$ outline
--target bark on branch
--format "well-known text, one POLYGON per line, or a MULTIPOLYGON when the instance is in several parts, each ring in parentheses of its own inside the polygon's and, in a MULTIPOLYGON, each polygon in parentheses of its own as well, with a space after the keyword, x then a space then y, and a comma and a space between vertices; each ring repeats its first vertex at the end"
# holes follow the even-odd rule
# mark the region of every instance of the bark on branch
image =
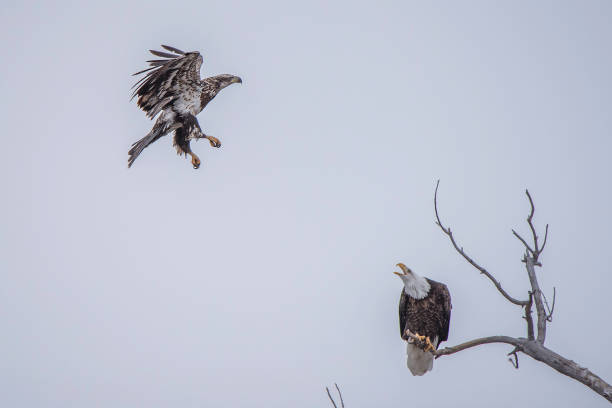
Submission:
MULTIPOLYGON (((514 361, 510 359, 514 367, 518 369, 518 353, 521 352, 536 360, 543 362, 559 372, 584 384, 612 403, 612 386, 589 370, 545 347, 544 343, 546 338, 546 323, 552 321, 556 294, 556 289, 553 295, 553 305, 550 309, 545 297, 539 286, 535 267, 541 267, 540 257, 546 245, 548 234, 548 225, 546 225, 544 240, 540 247, 533 219, 535 208, 533 200, 528 190, 526 192, 530 206, 530 212, 527 218, 527 222, 531 232, 533 242, 529 243, 512 229, 513 234, 525 247, 526 251, 522 260, 525 264, 531 287, 528 300, 524 301, 513 298, 502 288, 500 283, 484 268, 467 255, 463 249, 456 242, 450 228, 444 226, 440 219, 437 205, 438 181, 435 188, 434 201, 434 207, 436 219, 436 223, 449 238, 456 251, 473 266, 492 281, 500 293, 511 303, 524 307, 525 313, 523 317, 526 321, 527 327, 527 338, 516 338, 508 336, 494 336, 479 338, 432 352, 436 358, 456 353, 477 346, 493 343, 504 343, 514 346, 513 350, 507 354, 515 357, 514 361), (535 302, 537 322, 537 338, 534 333, 534 324, 532 316, 532 307, 535 302)), ((413 337, 412 333, 406 333, 409 337, 413 337)))

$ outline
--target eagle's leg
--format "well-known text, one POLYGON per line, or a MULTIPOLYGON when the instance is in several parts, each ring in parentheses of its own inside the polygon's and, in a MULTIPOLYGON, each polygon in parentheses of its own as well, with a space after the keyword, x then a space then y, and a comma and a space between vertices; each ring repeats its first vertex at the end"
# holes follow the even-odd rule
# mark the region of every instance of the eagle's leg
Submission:
POLYGON ((218 148, 221 147, 221 143, 219 139, 215 137, 208 135, 207 135, 203 137, 209 140, 211 146, 214 147, 218 148))
POLYGON ((420 348, 424 349, 424 351, 435 351, 436 349, 431 340, 429 336, 419 335, 418 332, 413 335, 418 339, 418 344, 416 345, 420 348))
POLYGON ((426 336, 425 339, 426 346, 424 350, 425 351, 435 351, 436 349, 435 347, 428 336, 426 336))
POLYGON ((209 142, 212 147, 216 147, 217 148, 221 147, 221 143, 219 139, 215 137, 209 135, 203 134, 205 133, 200 130, 202 129, 198 129, 199 131, 191 136, 192 139, 208 139, 209 142))
POLYGON ((186 153, 188 153, 191 157, 192 159, 191 161, 194 169, 198 169, 200 166, 201 162, 198 156, 194 153, 190 151, 186 153))

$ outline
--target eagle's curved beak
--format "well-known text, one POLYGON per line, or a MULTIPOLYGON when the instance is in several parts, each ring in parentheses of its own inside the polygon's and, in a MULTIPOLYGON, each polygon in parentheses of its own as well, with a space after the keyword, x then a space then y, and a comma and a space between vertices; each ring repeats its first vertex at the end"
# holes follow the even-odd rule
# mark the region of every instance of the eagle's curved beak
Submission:
POLYGON ((231 83, 242 83, 242 79, 239 77, 236 76, 232 78, 231 83))
MULTIPOLYGON (((402 271, 404 276, 410 273, 411 272, 409 268, 407 268, 403 263, 399 263, 395 266, 398 266, 402 271)), ((400 275, 399 272, 398 275, 400 275)))
POLYGON ((392 273, 396 274, 396 275, 401 277, 402 276, 404 275, 399 272, 395 272, 395 271, 392 273))

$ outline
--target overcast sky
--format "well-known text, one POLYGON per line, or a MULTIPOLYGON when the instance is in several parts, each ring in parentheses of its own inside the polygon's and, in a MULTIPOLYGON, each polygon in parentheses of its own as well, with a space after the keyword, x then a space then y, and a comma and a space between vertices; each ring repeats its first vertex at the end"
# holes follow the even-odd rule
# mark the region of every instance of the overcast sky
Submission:
POLYGON ((487 335, 526 335, 519 308, 508 303, 483 276, 461 259, 435 224, 432 201, 436 179, 441 179, 439 202, 442 217, 468 252, 495 275, 513 297, 526 297, 528 282, 521 260, 522 246, 511 234, 511 227, 527 234, 525 187, 531 191, 537 205, 535 221, 540 230, 550 223, 550 236, 539 273, 541 286, 550 297, 557 287, 557 304, 545 345, 612 381, 610 272, 612 81, 612 3, 606 1, 327 2, 210 1, 150 1, 92 4, 4 1, 0 15, 0 36, 4 45, 0 76, 2 126, 0 270, 0 405, 4 407, 309 407, 330 407, 323 387, 338 382, 348 407, 465 406, 479 407, 532 405, 605 407, 608 402, 583 385, 523 355, 516 371, 506 359, 510 346, 488 345, 436 360, 432 373, 414 378, 406 367, 404 342, 398 337, 397 306, 402 283, 392 272, 401 260, 416 272, 449 285, 454 307, 448 345, 487 335), (224 147, 213 150, 207 142, 191 143, 203 162, 199 171, 176 155, 168 136, 146 149, 129 171, 126 166, 129 146, 148 132, 153 124, 129 99, 132 73, 144 68, 149 49, 163 43, 204 54, 203 76, 229 72, 243 77, 243 84, 226 88, 198 117, 204 131, 221 139, 224 147))

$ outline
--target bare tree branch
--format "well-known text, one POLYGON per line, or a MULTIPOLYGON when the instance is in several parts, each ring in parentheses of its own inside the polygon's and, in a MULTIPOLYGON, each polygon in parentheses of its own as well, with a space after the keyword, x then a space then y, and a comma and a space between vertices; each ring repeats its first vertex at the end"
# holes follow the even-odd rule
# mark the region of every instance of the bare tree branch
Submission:
POLYGON ((438 358, 442 356, 453 354, 469 348, 485 344, 496 343, 503 343, 512 345, 517 347, 522 345, 522 341, 523 340, 507 336, 489 336, 468 341, 455 346, 447 347, 438 350, 432 353, 438 358))
POLYGON ((557 288, 553 287, 553 295, 552 308, 548 305, 547 299, 543 291, 542 293, 545 305, 547 310, 547 314, 546 319, 548 322, 552 322, 552 319, 554 311, 556 296, 556 289, 557 288))
POLYGON ((586 368, 580 366, 573 361, 565 358, 549 349, 545 347, 539 342, 522 338, 515 338, 507 336, 490 336, 476 339, 451 347, 447 347, 435 352, 435 358, 456 353, 466 349, 486 344, 497 343, 503 343, 515 346, 515 349, 508 354, 523 352, 531 357, 548 365, 561 373, 586 385, 605 398, 612 403, 612 386, 586 368))
POLYGON ((532 293, 535 301, 537 317, 537 341, 543 344, 546 336, 546 314, 543 303, 541 290, 540 290, 535 271, 535 259, 527 255, 524 258, 527 271, 532 289, 532 293))
POLYGON ((334 400, 331 395, 329 390, 327 386, 326 389, 328 396, 334 407, 335 408, 337 408, 337 406, 334 400))
POLYGON ((335 386, 339 395, 341 403, 341 407, 343 408, 345 407, 344 404, 342 395, 340 390, 337 384, 335 382, 334 384, 335 386))
POLYGON ((539 251, 540 255, 544 250, 545 246, 547 242, 548 232, 549 226, 550 225, 546 224, 545 229, 545 235, 544 240, 542 246, 539 251))
POLYGON ((513 229, 512 230, 513 234, 523 243, 529 253, 533 254, 534 252, 534 251, 524 239, 513 229))
POLYGON ((510 355, 514 356, 514 360, 511 358, 508 359, 514 367, 515 369, 519 369, 519 365, 518 352, 520 351, 518 347, 515 347, 511 352, 506 355, 510 356, 510 355))
POLYGON ((530 213, 527 219, 528 224, 532 232, 534 244, 535 252, 534 250, 533 254, 537 263, 537 257, 539 254, 538 241, 538 237, 534 226, 532 222, 533 216, 535 211, 535 207, 531 196, 528 190, 526 188, 526 194, 529 200, 530 205, 531 209, 530 213))
MULTIPOLYGON (((341 404, 341 408, 345 408, 342 395, 337 383, 334 383, 334 384, 339 395, 340 400, 341 404)), ((326 391, 329 398, 334 407, 334 408, 338 408, 328 388, 329 387, 326 387, 326 391)))
MULTIPOLYGON (((533 241, 531 245, 516 232, 512 230, 514 236, 518 238, 526 248, 526 252, 522 260, 525 264, 531 287, 528 301, 519 301, 508 295, 490 273, 473 261, 457 244, 450 229, 443 226, 439 217, 437 205, 438 180, 435 191, 434 200, 434 206, 437 224, 448 237, 459 254, 494 283, 500 293, 510 302, 525 307, 525 313, 523 317, 527 323, 527 338, 517 338, 506 336, 493 336, 475 339, 458 345, 431 352, 436 358, 456 353, 469 348, 492 343, 503 343, 515 346, 512 351, 507 355, 515 357, 509 359, 513 366, 518 369, 518 353, 521 352, 533 358, 546 364, 559 372, 584 384, 612 403, 612 386, 589 370, 543 346, 546 336, 546 323, 552 321, 556 297, 556 288, 553 287, 553 296, 552 307, 550 307, 546 298, 539 286, 535 270, 535 266, 542 266, 538 259, 545 247, 548 235, 548 225, 546 225, 544 241, 539 248, 538 238, 533 221, 535 210, 533 200, 528 190, 526 192, 530 205, 530 211, 527 221, 532 234, 533 241), (535 301, 537 317, 537 339, 534 335, 534 322, 532 316, 532 307, 535 301)), ((407 333, 408 337, 413 337, 411 333, 407 333)))
POLYGON ((509 295, 502 287, 500 283, 484 268, 478 264, 464 252, 463 248, 458 246, 450 229, 450 227, 444 227, 438 214, 437 199, 437 195, 439 184, 439 180, 438 180, 435 191, 434 200, 434 208, 437 221, 436 223, 449 238, 454 247, 460 255, 461 255, 474 267, 491 280, 501 294, 509 301, 514 304, 521 306, 525 306, 530 302, 526 301, 518 300, 509 295))
POLYGON ((566 358, 556 353, 535 341, 527 341, 522 346, 522 352, 537 360, 542 362, 553 368, 559 372, 584 384, 605 398, 612 403, 612 386, 595 374, 586 368, 579 365, 573 361, 566 358))
POLYGON ((533 296, 531 292, 529 292, 529 301, 528 305, 525 306, 525 312, 524 319, 526 320, 527 324, 527 335, 529 340, 534 340, 534 326, 533 319, 531 314, 532 312, 533 296))

